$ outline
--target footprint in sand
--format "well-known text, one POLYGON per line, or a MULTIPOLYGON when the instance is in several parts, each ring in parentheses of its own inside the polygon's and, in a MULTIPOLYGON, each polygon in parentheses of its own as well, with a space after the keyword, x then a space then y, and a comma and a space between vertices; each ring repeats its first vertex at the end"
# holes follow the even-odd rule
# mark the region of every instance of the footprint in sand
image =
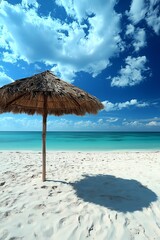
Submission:
POLYGON ((25 238, 23 237, 13 237, 9 238, 9 240, 21 240, 25 238))
POLYGON ((0 185, 1 186, 5 185, 5 182, 1 182, 0 185))
POLYGON ((65 218, 60 219, 59 222, 59 228, 60 228, 64 225, 65 225, 67 218, 63 217, 65 218))
POLYGON ((27 223, 29 224, 31 224, 35 221, 32 219, 35 219, 35 215, 33 214, 29 214, 28 216, 28 220, 27 223))
POLYGON ((72 226, 75 222, 76 221, 77 222, 74 215, 72 215, 70 216, 64 217, 59 220, 58 225, 58 229, 60 229, 64 226, 66 225, 69 226, 69 225, 72 226))
POLYGON ((4 214, 5 219, 6 218, 10 216, 11 215, 11 211, 6 211, 4 214))
POLYGON ((20 224, 19 222, 17 225, 17 228, 21 228, 22 226, 21 222, 20 224))
POLYGON ((28 224, 32 224, 34 221, 32 218, 27 221, 28 224))
POLYGON ((51 189, 48 193, 48 196, 51 197, 52 197, 53 193, 51 189))
POLYGON ((43 209, 47 206, 44 204, 39 204, 35 206, 34 209, 43 209))
POLYGON ((42 185, 44 186, 41 186, 42 189, 48 189, 48 186, 42 185))

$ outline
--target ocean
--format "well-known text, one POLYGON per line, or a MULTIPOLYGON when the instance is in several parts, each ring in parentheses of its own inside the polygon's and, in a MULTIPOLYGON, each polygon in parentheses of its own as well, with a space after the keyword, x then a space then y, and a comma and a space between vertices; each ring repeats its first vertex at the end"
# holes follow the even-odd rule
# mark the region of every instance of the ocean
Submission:
MULTIPOLYGON (((79 151, 107 151, 130 150, 160 150, 160 132, 47 132, 47 150, 68 151, 76 150, 79 151)), ((35 150, 41 151, 42 147, 42 132, 9 132, 5 131, 0 133, 0 150, 35 150)))

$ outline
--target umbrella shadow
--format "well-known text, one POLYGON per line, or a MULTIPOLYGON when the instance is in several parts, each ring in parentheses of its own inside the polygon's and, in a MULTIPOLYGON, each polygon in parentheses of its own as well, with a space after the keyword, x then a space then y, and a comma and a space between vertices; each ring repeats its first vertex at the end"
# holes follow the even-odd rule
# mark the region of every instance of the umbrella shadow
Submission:
POLYGON ((157 200, 157 196, 154 192, 143 185, 139 182, 135 180, 131 180, 127 179, 117 178, 111 175, 96 175, 94 176, 84 175, 84 178, 82 180, 72 183, 72 185, 75 190, 78 197, 82 199, 86 202, 92 203, 117 211, 126 213, 127 212, 141 211, 145 208, 149 207, 151 203, 157 200))

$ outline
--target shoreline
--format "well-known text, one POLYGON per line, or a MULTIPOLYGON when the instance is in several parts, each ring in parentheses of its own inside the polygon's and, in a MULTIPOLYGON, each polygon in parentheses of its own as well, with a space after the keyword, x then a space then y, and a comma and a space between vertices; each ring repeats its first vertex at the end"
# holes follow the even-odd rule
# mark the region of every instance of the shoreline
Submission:
MULTIPOLYGON (((125 149, 119 150, 119 149, 117 150, 48 150, 47 149, 46 154, 53 153, 78 153, 76 152, 85 153, 136 153, 138 152, 143 153, 147 152, 148 153, 158 153, 156 152, 160 153, 160 149, 125 149)), ((11 153, 22 153, 20 152, 25 153, 42 153, 42 150, 0 150, 0 153, 6 152, 11 153)))
POLYGON ((159 240, 160 232, 160 177, 159 173, 160 165, 160 151, 128 152, 130 151, 120 152, 95 152, 73 151, 69 152, 63 151, 57 151, 47 152, 47 181, 42 182, 42 167, 41 152, 9 151, 0 151, 0 188, 1 192, 0 197, 0 237, 5 240, 14 239, 35 240, 54 239, 59 240, 63 239, 68 240, 74 239, 79 240, 93 239, 110 240, 129 240, 133 239, 137 240, 141 239, 145 240, 152 239, 159 240))
MULTIPOLYGON (((65 132, 57 133, 51 132, 46 139, 47 152, 58 151, 63 151, 67 152, 76 151, 95 152, 93 151, 99 152, 103 151, 104 152, 108 151, 108 152, 112 151, 116 152, 127 151, 144 151, 148 150, 151 151, 155 151, 160 150, 160 133, 157 132, 153 133, 134 133, 136 132, 130 133, 119 133, 113 132, 109 133, 91 132, 85 133, 87 132, 65 132)), ((39 133, 34 134, 33 132, 27 132, 25 133, 21 132, 17 132, 13 133, 9 131, 8 133, 0 134, 0 151, 6 150, 13 151, 41 151, 42 147, 42 138, 39 133)))

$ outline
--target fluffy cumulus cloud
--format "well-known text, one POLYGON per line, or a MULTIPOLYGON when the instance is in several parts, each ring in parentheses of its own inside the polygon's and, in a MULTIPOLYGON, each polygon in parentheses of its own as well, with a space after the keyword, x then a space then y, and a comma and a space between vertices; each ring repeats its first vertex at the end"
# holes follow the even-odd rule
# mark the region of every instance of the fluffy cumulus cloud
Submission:
POLYGON ((117 0, 111 0, 107 1, 101 0, 96 0, 80 1, 76 0, 72 1, 56 0, 57 5, 65 10, 67 16, 64 21, 61 20, 48 13, 48 16, 39 15, 38 9, 38 3, 34 0, 22 0, 21 4, 17 4, 13 5, 4 0, 1 4, 0 15, 1 28, 0 26, 1 35, 0 46, 3 50, 2 56, 2 60, 11 63, 22 60, 28 63, 42 62, 51 67, 54 72, 66 80, 72 80, 78 71, 84 71, 90 73, 94 77, 109 65, 111 56, 123 50, 122 41, 119 34, 120 32, 120 15, 113 10, 117 0), (70 21, 66 20, 68 16, 71 20, 70 21))
MULTIPOLYGON (((47 123, 47 129, 50 131, 66 131, 91 130, 98 130, 103 129, 103 131, 107 127, 111 126, 112 123, 115 123, 114 118, 109 121, 101 119, 91 120, 85 120, 87 119, 79 120, 75 121, 63 118, 59 118, 58 120, 51 117, 49 117, 47 123)), ((20 129, 24 131, 41 131, 42 125, 42 119, 40 118, 35 118, 34 116, 30 117, 26 116, 14 116, 14 118, 11 114, 10 116, 0 116, 0 129, 1 131, 8 130, 15 130, 15 131, 20 129)))
POLYGON ((22 0, 22 6, 26 8, 33 7, 38 8, 39 5, 36 0, 22 0))
POLYGON ((145 0, 132 0, 132 2, 130 8, 130 12, 129 10, 128 14, 130 18, 135 24, 139 22, 140 20, 144 19, 146 12, 145 0))
POLYGON ((160 1, 158 0, 150 0, 150 4, 148 9, 147 14, 146 20, 149 26, 152 27, 155 32, 155 33, 160 34, 160 1))
POLYGON ((122 125, 129 127, 134 128, 144 127, 144 124, 139 121, 135 120, 136 121, 123 121, 122 125))
POLYGON ((151 127, 160 127, 160 121, 151 121, 147 123, 146 126, 151 127))
POLYGON ((132 44, 136 52, 139 51, 139 50, 147 45, 146 38, 146 34, 144 29, 140 28, 135 29, 134 25, 130 24, 127 25, 126 35, 133 39, 132 44))
POLYGON ((106 121, 112 123, 116 122, 120 119, 118 118, 110 117, 109 119, 108 117, 106 121))
POLYGON ((119 74, 118 76, 112 78, 111 85, 111 86, 124 87, 129 86, 133 86, 138 84, 144 80, 145 78, 143 75, 144 72, 149 69, 145 66, 147 60, 145 56, 134 57, 128 56, 125 60, 126 65, 120 69, 119 74))
POLYGON ((136 99, 132 99, 132 100, 124 102, 114 103, 110 102, 107 100, 102 102, 104 106, 104 110, 108 112, 113 111, 121 110, 126 108, 133 107, 133 106, 136 107, 140 108, 149 106, 150 105, 146 102, 141 102, 136 99))
MULTIPOLYGON (((91 119, 89 120, 85 117, 80 120, 75 121, 70 119, 63 118, 59 118, 59 119, 53 117, 49 117, 47 123, 47 129, 50 131, 82 131, 80 130, 87 131, 98 131, 100 130, 105 131, 109 131, 113 130, 118 131, 123 129, 126 130, 126 129, 130 130, 143 130, 155 130, 156 128, 157 132, 160 128, 160 118, 154 117, 156 118, 144 119, 124 119, 113 117, 101 118, 95 119, 91 119)), ((31 116, 33 117, 22 115, 14 115, 14 117, 11 113, 10 115, 5 114, 1 116, 0 117, 0 130, 2 131, 6 130, 11 131, 15 130, 16 131, 22 129, 20 130, 29 131, 41 131, 42 125, 42 118, 40 117, 36 118, 38 117, 31 116)))
POLYGON ((135 51, 139 51, 140 49, 141 48, 145 46, 146 46, 146 35, 144 29, 138 29, 135 33, 133 45, 135 49, 135 51))
POLYGON ((147 130, 153 130, 157 129, 158 132, 160 125, 160 118, 154 117, 156 118, 147 119, 129 120, 123 119, 122 124, 123 125, 127 127, 131 127, 133 129, 137 129, 139 128, 147 130))
POLYGON ((81 127, 86 128, 95 128, 97 125, 97 123, 89 120, 86 121, 82 120, 83 121, 79 121, 74 123, 74 127, 79 128, 83 128, 81 127))
POLYGON ((156 34, 160 34, 160 0, 147 0, 149 1, 141 0, 132 0, 131 7, 130 5, 130 10, 127 14, 132 22, 135 24, 139 23, 141 20, 145 20, 148 25, 148 26, 152 28, 156 34))

